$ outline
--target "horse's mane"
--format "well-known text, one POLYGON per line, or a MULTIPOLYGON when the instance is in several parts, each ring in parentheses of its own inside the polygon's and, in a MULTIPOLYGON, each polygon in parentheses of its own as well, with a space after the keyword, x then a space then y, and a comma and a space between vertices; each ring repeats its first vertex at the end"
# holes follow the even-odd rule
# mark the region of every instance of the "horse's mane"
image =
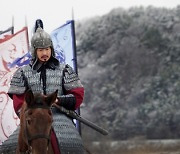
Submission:
POLYGON ((51 106, 48 106, 47 102, 45 100, 45 96, 44 95, 39 93, 35 93, 34 96, 34 103, 30 105, 32 106, 29 106, 29 108, 36 108, 40 107, 38 108, 47 107, 47 108, 51 106))
POLYGON ((30 90, 29 90, 25 93, 25 97, 24 102, 25 106, 28 106, 25 108, 36 108, 40 107, 39 108, 43 107, 47 108, 51 106, 52 102, 53 103, 57 96, 57 90, 53 93, 50 94, 46 96, 40 93, 34 93, 30 90))

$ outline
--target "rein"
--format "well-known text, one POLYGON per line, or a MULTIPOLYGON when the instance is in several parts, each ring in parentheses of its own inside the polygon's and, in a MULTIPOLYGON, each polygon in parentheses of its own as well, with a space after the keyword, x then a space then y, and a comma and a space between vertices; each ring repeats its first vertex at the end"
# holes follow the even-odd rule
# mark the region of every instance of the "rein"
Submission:
MULTIPOLYGON (((32 150, 31 141, 34 140, 41 138, 44 138, 48 140, 47 149, 48 151, 48 145, 49 147, 50 140, 52 129, 50 131, 48 135, 46 134, 37 134, 30 136, 28 130, 27 125, 28 121, 26 120, 25 126, 25 130, 23 131, 25 131, 25 135, 27 139, 28 150, 25 152, 21 152, 21 154, 31 154, 32 152, 32 150)), ((35 109, 40 108, 49 110, 51 108, 47 106, 37 105, 35 105, 33 106, 26 109, 25 110, 26 113, 29 109, 35 109)))

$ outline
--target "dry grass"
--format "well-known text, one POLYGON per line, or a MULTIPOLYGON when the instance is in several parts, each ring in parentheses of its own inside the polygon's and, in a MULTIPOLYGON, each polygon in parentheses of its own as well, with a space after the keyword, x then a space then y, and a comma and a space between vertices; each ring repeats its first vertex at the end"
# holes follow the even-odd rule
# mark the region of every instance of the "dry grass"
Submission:
POLYGON ((130 140, 126 141, 122 141, 106 142, 97 142, 89 143, 85 146, 91 151, 91 154, 180 154, 180 140, 130 140))

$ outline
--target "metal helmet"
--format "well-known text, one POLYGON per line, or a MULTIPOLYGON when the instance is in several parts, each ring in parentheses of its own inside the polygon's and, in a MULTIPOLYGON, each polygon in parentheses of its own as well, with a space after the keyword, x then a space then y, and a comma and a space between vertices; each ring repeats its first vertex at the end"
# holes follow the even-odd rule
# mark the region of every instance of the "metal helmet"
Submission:
POLYGON ((49 47, 53 48, 52 40, 51 39, 50 35, 46 32, 40 27, 38 27, 31 40, 31 48, 32 56, 35 57, 36 57, 35 52, 37 48, 45 48, 49 47))
POLYGON ((58 65, 59 62, 57 58, 56 60, 55 53, 53 46, 52 40, 49 34, 46 32, 40 27, 38 27, 31 40, 31 46, 32 62, 32 67, 35 68, 36 64, 37 66, 38 60, 36 52, 37 47, 38 48, 45 48, 50 47, 51 49, 51 56, 50 61, 54 63, 56 64, 54 65, 58 65))

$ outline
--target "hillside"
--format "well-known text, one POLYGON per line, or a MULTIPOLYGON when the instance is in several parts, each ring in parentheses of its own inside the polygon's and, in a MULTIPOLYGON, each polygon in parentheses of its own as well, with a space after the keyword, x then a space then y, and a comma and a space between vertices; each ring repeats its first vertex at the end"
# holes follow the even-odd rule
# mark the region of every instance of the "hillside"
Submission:
POLYGON ((109 130, 109 136, 103 136, 86 126, 82 125, 82 133, 85 140, 93 141, 106 140, 122 140, 132 138, 138 136, 142 136, 148 139, 160 139, 179 138, 180 120, 180 105, 179 101, 180 95, 180 42, 180 6, 173 9, 147 7, 131 8, 127 10, 121 8, 115 9, 105 15, 100 17, 96 17, 82 21, 76 22, 76 32, 77 48, 79 75, 85 87, 85 94, 84 105, 81 110, 81 114, 98 125, 109 130))

